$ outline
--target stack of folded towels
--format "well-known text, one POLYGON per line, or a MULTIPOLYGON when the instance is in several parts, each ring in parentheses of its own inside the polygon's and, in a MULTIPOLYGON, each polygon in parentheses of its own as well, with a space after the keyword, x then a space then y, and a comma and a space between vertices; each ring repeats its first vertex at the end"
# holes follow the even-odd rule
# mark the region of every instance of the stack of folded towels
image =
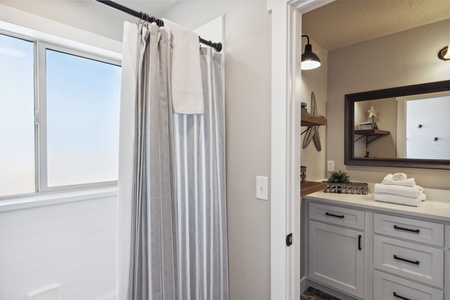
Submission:
POLYGON ((416 184, 414 178, 407 178, 407 175, 403 173, 397 173, 393 174, 388 174, 383 180, 381 184, 377 183, 374 187, 374 193, 375 191, 374 199, 377 201, 388 202, 405 205, 414 206, 419 206, 421 202, 426 200, 426 194, 422 193, 424 189, 416 184))

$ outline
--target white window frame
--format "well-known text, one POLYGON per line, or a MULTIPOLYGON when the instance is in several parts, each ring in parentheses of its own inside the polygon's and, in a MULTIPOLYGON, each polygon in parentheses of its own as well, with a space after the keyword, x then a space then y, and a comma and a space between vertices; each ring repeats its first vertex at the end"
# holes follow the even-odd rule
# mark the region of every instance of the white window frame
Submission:
MULTIPOLYGON (((6 199, 27 197, 50 192, 62 192, 93 189, 112 187, 117 186, 117 180, 50 187, 48 186, 47 177, 47 138, 46 127, 47 123, 46 114, 46 51, 47 49, 61 52, 114 65, 121 66, 121 54, 116 50, 121 49, 121 43, 87 32, 72 27, 68 28, 69 35, 73 35, 74 31, 79 33, 75 40, 71 40, 63 37, 17 25, 17 22, 11 23, 2 20, 2 14, 0 11, 0 34, 20 39, 34 43, 34 88, 35 124, 35 141, 34 145, 35 159, 35 191, 31 193, 25 193, 0 196, 0 200, 6 199), (105 44, 105 48, 101 48, 94 44, 94 40, 96 44, 105 44), (85 43, 79 41, 81 39, 89 42, 85 43)), ((32 16, 37 19, 39 24, 49 24, 47 27, 58 25, 58 31, 63 27, 69 27, 62 24, 35 16, 32 16)), ((13 10, 13 15, 17 15, 20 20, 21 12, 13 10)), ((0 5, 0 8, 7 13, 10 8, 0 5)), ((28 18, 28 14, 24 13, 28 18)))
POLYGON ((35 110, 35 124, 37 125, 36 134, 37 138, 36 143, 37 150, 36 169, 36 184, 37 192, 59 191, 68 190, 103 187, 113 185, 117 185, 117 180, 111 181, 94 182, 90 183, 66 185, 51 187, 48 186, 47 149, 47 91, 46 55, 46 50, 51 50, 61 52, 66 54, 94 60, 104 63, 121 66, 119 62, 104 57, 83 52, 64 47, 54 45, 47 43, 36 41, 36 54, 37 76, 35 77, 37 89, 35 99, 36 99, 35 110))

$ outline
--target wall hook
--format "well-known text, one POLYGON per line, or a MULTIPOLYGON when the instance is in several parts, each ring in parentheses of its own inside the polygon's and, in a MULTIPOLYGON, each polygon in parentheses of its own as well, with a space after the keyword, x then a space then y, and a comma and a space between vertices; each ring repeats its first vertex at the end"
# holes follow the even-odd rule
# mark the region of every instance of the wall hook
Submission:
POLYGON ((434 137, 434 139, 433 139, 435 142, 439 140, 439 138, 438 137, 434 137))
POLYGON ((423 127, 422 123, 421 125, 420 123, 418 126, 419 129, 423 127))

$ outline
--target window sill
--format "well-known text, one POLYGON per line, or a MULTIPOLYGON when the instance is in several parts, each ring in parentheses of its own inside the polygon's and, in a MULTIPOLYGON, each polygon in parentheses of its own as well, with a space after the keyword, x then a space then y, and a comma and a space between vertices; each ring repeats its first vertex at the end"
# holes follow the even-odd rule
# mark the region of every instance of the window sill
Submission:
POLYGON ((82 190, 66 192, 59 192, 40 194, 29 195, 21 197, 8 199, 0 200, 0 213, 3 212, 37 207, 49 205, 68 203, 68 202, 83 201, 107 197, 117 196, 117 188, 115 185, 114 187, 94 188, 86 190, 82 190))

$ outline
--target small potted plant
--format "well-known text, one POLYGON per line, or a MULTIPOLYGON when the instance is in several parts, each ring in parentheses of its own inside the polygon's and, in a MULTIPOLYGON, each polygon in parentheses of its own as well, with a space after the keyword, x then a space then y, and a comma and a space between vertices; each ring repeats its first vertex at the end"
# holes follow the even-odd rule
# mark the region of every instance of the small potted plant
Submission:
POLYGON ((330 176, 328 179, 328 183, 343 183, 345 184, 350 183, 350 179, 346 172, 340 171, 340 170, 336 172, 335 171, 331 172, 330 176))
POLYGON ((331 172, 330 177, 329 177, 327 182, 328 188, 334 189, 332 190, 337 193, 341 193, 346 188, 346 184, 350 184, 350 179, 346 172, 340 171, 340 170, 336 172, 335 171, 331 172))

